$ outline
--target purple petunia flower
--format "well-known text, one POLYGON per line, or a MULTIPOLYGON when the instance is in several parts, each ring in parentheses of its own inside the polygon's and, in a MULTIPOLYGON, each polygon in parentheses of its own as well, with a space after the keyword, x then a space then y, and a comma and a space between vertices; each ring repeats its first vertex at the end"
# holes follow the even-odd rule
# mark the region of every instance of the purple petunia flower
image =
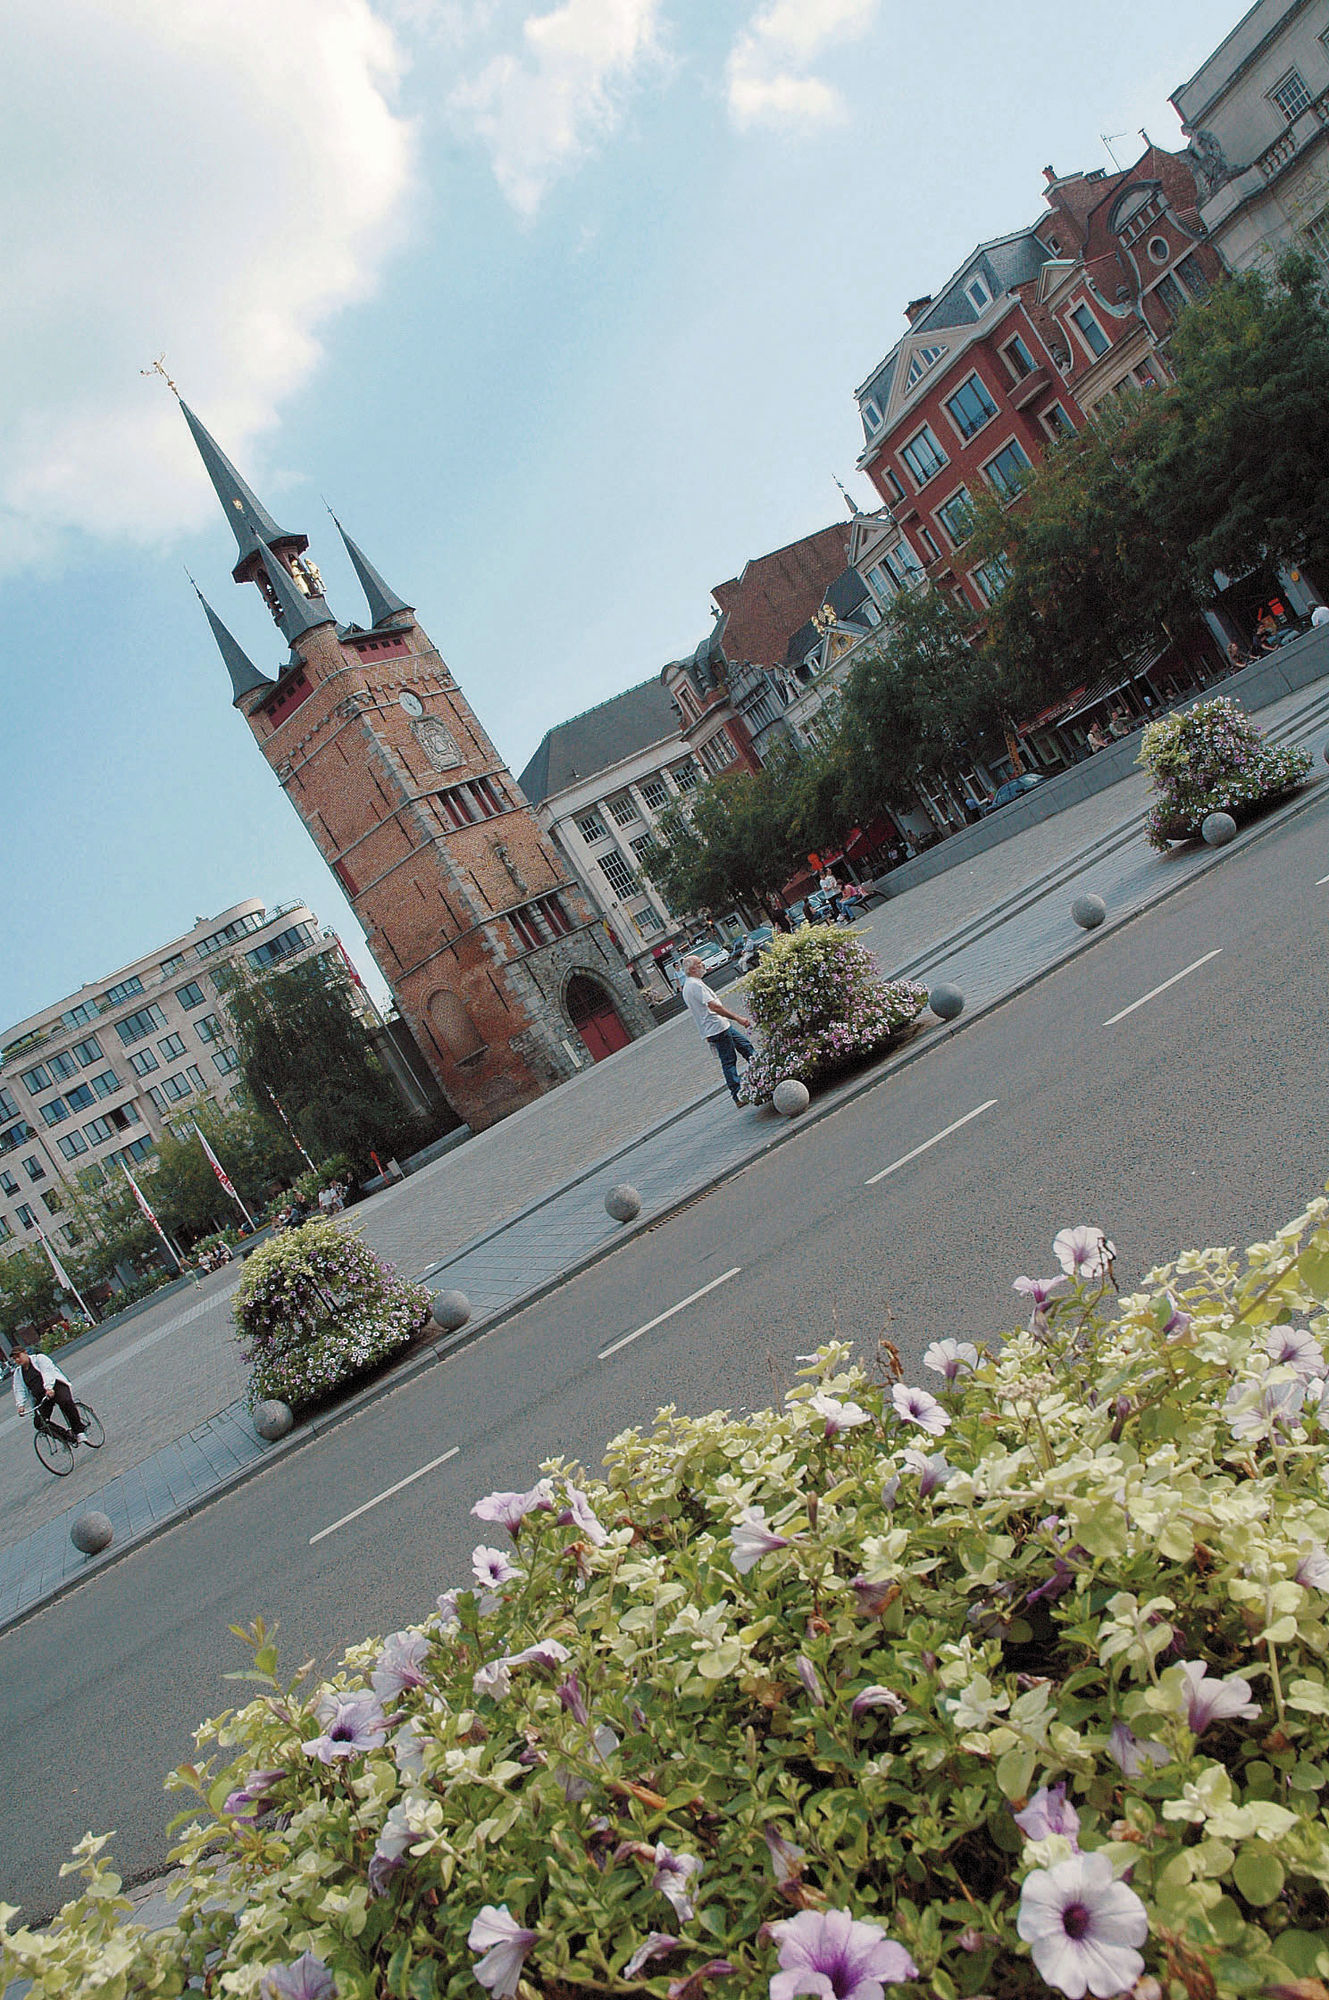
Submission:
POLYGON ((1323 1544, 1311 1541, 1302 1545, 1302 1553, 1295 1572, 1295 1581, 1305 1587, 1311 1587, 1329 1595, 1329 1553, 1323 1544))
POLYGON ((1107 1753, 1127 1777, 1133 1777, 1148 1766, 1160 1766, 1170 1762, 1170 1752, 1160 1743, 1152 1739, 1138 1739, 1127 1724, 1119 1720, 1112 1725, 1107 1740, 1107 1753))
POLYGON ((274 1768, 250 1772, 243 1786, 227 1796, 223 1806, 225 1813, 243 1821, 254 1822, 265 1809, 273 1788, 286 1774, 284 1769, 274 1768))
POLYGON ((264 1975, 259 1988, 261 2000, 334 2000, 335 1988, 333 1977, 324 1963, 310 1952, 306 1952, 288 1966, 271 1968, 264 1975))
POLYGON ((1036 1841, 1058 1834, 1067 1838, 1078 1847, 1079 1815, 1066 1798, 1066 1783, 1061 1781, 1051 1788, 1042 1787, 1031 1796, 1025 1808, 1013 1815, 1015 1823, 1029 1840, 1036 1841))
POLYGON ((1037 1311, 1042 1311, 1049 1302, 1065 1295, 1069 1290, 1068 1276, 1062 1275, 1049 1279, 1033 1279, 1023 1275, 1013 1281, 1012 1289, 1018 1294, 1030 1299, 1037 1311))
POLYGON ((440 1595, 437 1600, 441 1629, 448 1631, 460 1625, 460 1615, 457 1602, 463 1593, 459 1588, 451 1588, 440 1595))
POLYGON ((1066 1275, 1092 1281, 1105 1281, 1110 1277, 1116 1253, 1115 1247, 1100 1228, 1084 1225, 1061 1230, 1053 1241, 1054 1254, 1066 1275))
POLYGON ((1266 1351, 1276 1364, 1290 1365, 1303 1383, 1316 1379, 1324 1379, 1329 1372, 1323 1353, 1313 1334, 1289 1325, 1279 1325, 1270 1329, 1266 1342, 1266 1351))
POLYGON ((702 1863, 697 1857, 671 1850, 664 1841, 659 1841, 654 1851, 655 1868, 651 1886, 669 1900, 681 1922, 688 1922, 695 1916, 695 1908, 689 1889, 690 1881, 701 1871, 702 1863))
POLYGON ((597 1547, 603 1547, 608 1541, 608 1533, 592 1509, 587 1495, 569 1482, 566 1486, 567 1505, 559 1517, 559 1525, 575 1525, 585 1539, 597 1547))
POLYGON ((1033 1870, 1023 1884, 1017 1922, 1018 1935, 1031 1945, 1034 1965, 1045 1982, 1073 2000, 1082 2000, 1086 1992, 1107 2000, 1132 1986, 1145 1968, 1138 1947, 1148 1935, 1148 1919, 1143 1903, 1127 1885, 1114 1879, 1110 1861, 1101 1853, 1077 1854, 1049 1870, 1033 1870))
POLYGON ((522 1574, 521 1569, 510 1562, 502 1550, 479 1544, 472 1553, 473 1574, 479 1586, 493 1590, 522 1574))
POLYGON ((1235 1437, 1253 1441, 1272 1437, 1276 1429, 1290 1430, 1299 1417, 1306 1395, 1306 1388, 1302 1381, 1296 1379, 1266 1383, 1257 1396, 1252 1395, 1255 1386, 1252 1382, 1234 1383, 1227 1393, 1224 1406, 1230 1427, 1235 1437))
POLYGON ((572 1715, 574 1721, 583 1726, 588 1725, 590 1719, 589 1710, 583 1695, 577 1673, 574 1670, 556 1690, 560 1703, 565 1710, 572 1715))
POLYGON ((742 1510, 730 1533, 733 1566, 738 1575, 746 1575, 764 1556, 790 1546, 791 1539, 775 1533, 768 1527, 762 1507, 750 1506, 742 1510))
POLYGON ((483 1905, 472 1924, 466 1941, 471 1950, 483 1954, 473 1968, 477 1981, 491 1992, 495 2000, 509 2000, 515 1994, 525 1960, 538 1940, 539 1932, 519 1926, 505 1903, 499 1906, 483 1905))
POLYGON ((812 1701, 818 1706, 825 1706, 825 1696, 821 1681, 813 1664, 806 1656, 801 1653, 795 1657, 795 1670, 802 1685, 812 1701))
POLYGON ((567 1661, 570 1655, 566 1646, 554 1639, 545 1639, 534 1644, 517 1653, 504 1656, 504 1663, 509 1667, 531 1664, 550 1669, 567 1661))
POLYGON ((385 1894, 394 1875, 405 1866, 406 1851, 419 1835, 411 1825, 408 1807, 404 1801, 398 1801, 388 1813, 368 1866, 368 1884, 372 1895, 376 1897, 385 1894))
POLYGON ((1161 1333, 1167 1338, 1181 1338, 1189 1331, 1193 1317, 1180 1309, 1170 1293, 1164 1295, 1168 1311, 1160 1326, 1161 1333))
POLYGON ((429 1640, 425 1634, 400 1631, 386 1638, 377 1664, 371 1676, 371 1684, 376 1695, 384 1702, 407 1689, 422 1687, 427 1684, 424 1665, 429 1649, 429 1640))
POLYGON ((315 1703, 315 1715, 324 1725, 323 1734, 303 1742, 302 1747, 306 1753, 327 1764, 357 1756, 377 1747, 390 1726, 376 1695, 366 1692, 327 1692, 315 1703))
POLYGON ((646 1965, 656 1958, 665 1956, 678 1949, 680 1940, 670 1934, 653 1931, 642 1942, 623 1967, 621 1977, 630 1980, 636 1978, 646 1965))
POLYGON ((780 1971, 770 1979, 770 2000, 791 2000, 806 1992, 827 2000, 884 2000, 884 1985, 919 1977, 918 1968, 905 1948, 887 1937, 879 1924, 854 1919, 847 1910, 802 1911, 792 1918, 770 1923, 769 1932, 777 1940, 780 1971))
POLYGON ((825 1435, 828 1439, 838 1436, 842 1431, 871 1422, 871 1415, 855 1401, 840 1399, 824 1391, 819 1391, 808 1399, 808 1406, 825 1420, 825 1435))
POLYGON ((507 1658, 502 1656, 484 1664, 474 1672, 472 1679, 473 1694, 478 1699, 487 1697, 497 1702, 505 1698, 511 1690, 511 1678, 507 1658))
POLYGON ((903 1715, 906 1705, 900 1696, 892 1690, 881 1685, 874 1684, 863 1689, 851 1701, 851 1718, 857 1721, 864 1713, 877 1708, 886 1708, 895 1716, 903 1715))
POLYGON ((936 1491, 946 1486, 954 1475, 953 1470, 942 1451, 929 1455, 914 1447, 909 1447, 903 1454, 904 1468, 919 1478, 919 1498, 928 1498, 936 1491))
POLYGON ((785 1839, 768 1825, 763 1828, 763 1833, 771 1858, 777 1889, 786 1896, 797 1890, 801 1882, 806 1855, 803 1849, 785 1839))
POLYGON ((1190 1661, 1182 1664, 1180 1671, 1186 1688, 1188 1727, 1197 1738, 1215 1721, 1238 1718, 1255 1719, 1261 1712, 1259 1705, 1250 1701, 1250 1684, 1237 1674, 1221 1679, 1209 1678, 1204 1662, 1190 1661))
POLYGON ((942 1374, 948 1383, 953 1383, 962 1371, 971 1371, 977 1366, 978 1354, 975 1344, 958 1341, 948 1337, 929 1344, 923 1355, 923 1365, 934 1372, 942 1374))
POLYGON ((527 1515, 541 1506, 548 1493, 548 1481, 524 1493, 510 1491, 495 1491, 474 1505, 471 1510, 472 1515, 481 1520, 503 1525, 515 1540, 527 1515))
POLYGON ((891 1392, 892 1407, 901 1419, 915 1424, 930 1435, 939 1436, 950 1426, 951 1418, 937 1399, 924 1389, 910 1387, 902 1383, 895 1383, 891 1392))
POLYGON ((860 1575, 851 1580, 850 1587, 856 1600, 856 1607, 861 1614, 868 1616, 881 1616, 899 1593, 899 1583, 890 1580, 876 1581, 860 1575))

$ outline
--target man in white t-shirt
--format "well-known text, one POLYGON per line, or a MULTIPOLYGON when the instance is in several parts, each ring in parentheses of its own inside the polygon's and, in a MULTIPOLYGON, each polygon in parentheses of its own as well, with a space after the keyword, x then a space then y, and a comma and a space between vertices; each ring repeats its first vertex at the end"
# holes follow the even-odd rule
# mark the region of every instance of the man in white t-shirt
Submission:
POLYGON ((682 997, 704 1040, 710 1043, 720 1062, 726 1084, 736 1105, 739 1101, 738 1055, 749 1063, 754 1053, 752 1044, 741 1030, 752 1027, 751 1021, 725 1007, 701 979, 704 967, 700 958, 694 955, 684 959, 683 966, 685 976, 681 990, 682 997))

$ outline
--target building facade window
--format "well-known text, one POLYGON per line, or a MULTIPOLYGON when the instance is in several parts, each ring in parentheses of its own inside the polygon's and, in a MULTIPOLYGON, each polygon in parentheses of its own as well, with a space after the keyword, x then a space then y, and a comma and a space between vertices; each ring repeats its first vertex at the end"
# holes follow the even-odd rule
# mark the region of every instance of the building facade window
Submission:
POLYGON ((67 1080, 77 1074, 77 1065, 71 1052, 60 1052, 48 1058, 48 1066, 53 1077, 59 1080, 67 1080))
POLYGON ((592 845, 608 837, 607 829, 597 812, 589 812, 576 818, 574 823, 583 842, 588 845, 592 845))
POLYGON ((70 1160, 87 1151, 87 1144, 79 1131, 75 1130, 67 1134, 61 1135, 57 1141, 58 1149, 66 1160, 70 1160))
POLYGON ((1323 267, 1329 270, 1329 207, 1325 207, 1303 230, 1303 238, 1307 248, 1323 267))
POLYGON ((6 1170, 0 1173, 0 1191, 11 1198, 17 1195, 19 1188, 19 1184, 12 1172, 6 1170))
POLYGON ((997 405, 979 375, 975 373, 970 375, 960 387, 946 402, 946 408, 961 437, 967 441, 978 433, 997 413, 997 405))
POLYGON ((220 1032, 218 1017, 213 1013, 197 1019, 193 1024, 196 1035, 202 1044, 207 1045, 217 1040, 220 1032))
POLYGON ((1189 253, 1179 261, 1176 269, 1186 288, 1194 299, 1202 299, 1209 295, 1211 288, 1210 283, 1197 256, 1193 253, 1189 253))
POLYGON ((670 801, 668 788, 663 777, 658 775, 644 779, 641 783, 640 788, 643 799, 649 809, 655 813, 666 809, 670 801))
POLYGON ((153 1152, 152 1140, 147 1137, 140 1137, 121 1150, 118 1157, 132 1166, 143 1161, 153 1152))
POLYGON ((249 913, 202 940, 194 948, 196 958, 203 959, 225 949, 227 945, 265 926, 269 919, 265 911, 261 910, 249 913))
POLYGON ((245 953, 246 962, 255 970, 261 970, 292 956, 314 942, 312 927, 307 924, 299 924, 290 927, 259 946, 245 953))
POLYGON ((881 412, 876 402, 869 398, 865 400, 862 406, 862 411, 866 427, 872 432, 880 429, 882 421, 881 412))
POLYGON ((235 1051, 228 1047, 223 1047, 214 1054, 213 1059, 214 1066, 219 1074, 228 1074, 234 1071, 238 1066, 238 1057, 235 1051))
POLYGON ((116 1024, 116 1030, 124 1046, 129 1046, 157 1030, 167 1028, 168 1022, 160 1007, 154 1003, 146 1008, 139 1010, 116 1024))
POLYGON ((61 1212, 63 1208, 63 1202, 59 1193, 54 1189, 43 1191, 42 1198, 43 1203, 49 1214, 55 1215, 61 1212))
POLYGON ((187 1010, 203 1005, 207 997, 201 983, 192 981, 177 990, 175 997, 181 1006, 187 1010))
POLYGON ((1073 435, 1074 427, 1061 404, 1053 403, 1041 416, 1040 421, 1052 439, 1073 435))
POLYGON ((900 457, 918 486, 922 487, 949 462, 929 425, 925 425, 914 437, 901 447, 900 457))
POLYGON ((35 1156, 27 1156, 21 1163, 30 1182, 36 1183, 46 1178, 46 1169, 43 1163, 35 1156))
POLYGON ((16 1211, 16 1217, 23 1228, 31 1230, 36 1227, 36 1216, 31 1207, 25 1204, 18 1207, 16 1211))
POLYGON ((19 1106, 17 1100, 8 1089, 0 1087, 0 1118, 11 1120, 19 1116, 19 1106))
POLYGON ((91 1087, 99 1098, 104 1098, 115 1092, 120 1086, 118 1078, 113 1070, 109 1069, 91 1078, 91 1087))
POLYGON ((185 1044, 182 1037, 177 1033, 173 1032, 161 1040, 157 1045, 160 1056, 167 1060, 177 1059, 185 1054, 185 1044))
POLYGON ((136 975, 108 989, 105 998, 106 1002, 110 1007, 118 1004, 143 992, 143 983, 140 976, 136 975))
POLYGON ((130 1055, 129 1062, 132 1072, 141 1077, 154 1071, 159 1067, 157 1058, 150 1049, 143 1049, 130 1055))
POLYGON ((735 755, 732 742, 725 728, 722 727, 698 746, 698 753, 707 771, 713 775, 718 775, 727 770, 733 762, 735 755))
POLYGON ((62 1013, 62 1021, 65 1026, 72 1029, 93 1021, 101 1010, 103 1003, 94 1000, 80 1003, 62 1013))
POLYGON ((1268 93, 1270 99, 1288 122, 1292 122, 1311 106, 1312 98, 1300 73, 1296 68, 1291 68, 1268 93))
POLYGON ((96 1061, 104 1060, 103 1051, 96 1036, 90 1036, 74 1046, 73 1053, 82 1067, 87 1069, 96 1061))
POLYGON ((1079 304, 1072 309, 1070 316, 1091 356, 1097 358, 1106 352, 1110 344, 1089 307, 1085 304, 1079 304))
POLYGON ((540 899, 538 906, 554 936, 566 935, 578 928, 562 897, 557 894, 552 894, 540 899))
POLYGON ((922 526, 917 529, 919 540, 922 545, 926 559, 930 562, 939 559, 942 552, 934 537, 926 526, 922 526))
POLYGON ((1002 347, 1001 353, 1014 380, 1020 381, 1034 372, 1036 365, 1031 352, 1021 336, 1017 335, 1002 347))
POLYGON ((670 768, 670 774, 680 794, 687 794, 695 789, 699 778, 697 766, 690 759, 670 768))
POLYGON ((41 1114, 46 1127, 52 1127, 68 1118, 70 1114, 69 1109, 63 1098, 57 1097, 41 1106, 41 1114))
POLYGON ((640 883, 625 857, 616 850, 599 858, 597 865, 614 895, 621 898, 640 894, 640 883))
POLYGON ((181 952, 170 956, 161 963, 160 970, 162 976, 168 978, 185 963, 187 954, 181 952))
POLYGON ((972 571, 973 581, 984 605, 990 605, 1000 593, 1009 579, 1010 569, 1008 560, 1004 554, 999 554, 972 571))
POLYGON ((67 1094, 67 1101, 71 1110, 80 1110, 88 1108, 95 1102, 95 1096, 90 1084, 80 1083, 71 1087, 67 1094))
POLYGON ((640 815, 635 802, 627 793, 614 796, 606 801, 607 811, 617 826, 624 828, 639 822, 640 815))
POLYGON ((1153 289, 1153 294, 1159 301, 1169 319, 1174 323, 1185 309, 1187 301, 1183 292, 1175 277, 1169 273, 1164 275, 1153 289))
POLYGON ((954 547, 959 548, 967 538, 972 524, 972 502, 968 489, 962 486, 944 502, 935 509, 936 516, 954 547))
POLYGON ((1017 440, 1012 439, 984 467, 985 477, 1002 496, 1008 498, 1015 495, 1031 469, 1031 460, 1017 440))
POLYGON ((22 1082, 30 1094, 35 1095, 51 1087, 51 1079, 45 1067, 38 1065, 22 1073, 22 1082))

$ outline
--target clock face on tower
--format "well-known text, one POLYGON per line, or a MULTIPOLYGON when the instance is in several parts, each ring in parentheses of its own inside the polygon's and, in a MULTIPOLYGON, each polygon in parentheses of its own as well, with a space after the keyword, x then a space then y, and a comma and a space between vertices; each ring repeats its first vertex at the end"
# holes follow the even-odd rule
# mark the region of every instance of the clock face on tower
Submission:
POLYGON ((409 692, 403 692, 399 698, 399 706, 408 717, 419 718, 424 714, 423 705, 417 696, 409 692))

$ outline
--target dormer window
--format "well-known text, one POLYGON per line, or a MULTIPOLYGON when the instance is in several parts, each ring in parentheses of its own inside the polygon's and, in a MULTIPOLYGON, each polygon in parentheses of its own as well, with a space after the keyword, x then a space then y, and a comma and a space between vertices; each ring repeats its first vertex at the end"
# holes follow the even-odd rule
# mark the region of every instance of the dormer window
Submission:
POLYGON ((862 413, 867 429, 874 432, 880 428, 882 421, 881 413, 877 404, 871 399, 866 399, 862 406, 862 413))
POLYGON ((984 281, 976 277, 966 287, 966 296, 976 311, 983 312, 991 302, 991 295, 984 281))
POLYGON ((947 351, 946 345, 934 345, 917 349, 911 359, 906 378, 906 390, 911 389, 922 377, 947 351))

